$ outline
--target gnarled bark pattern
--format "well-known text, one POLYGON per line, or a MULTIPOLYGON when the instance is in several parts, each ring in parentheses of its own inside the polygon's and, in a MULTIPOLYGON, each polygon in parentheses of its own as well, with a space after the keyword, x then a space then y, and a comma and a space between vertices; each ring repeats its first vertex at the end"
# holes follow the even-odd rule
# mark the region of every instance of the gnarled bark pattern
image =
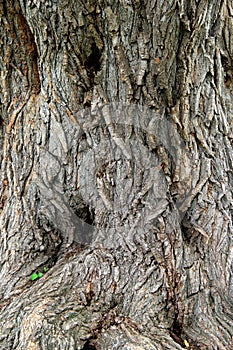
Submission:
MULTIPOLYGON (((153 1, 103 0, 95 1, 53 0, 11 0, 0 2, 1 20, 1 153, 0 224, 1 280, 0 349, 34 350, 45 349, 172 349, 230 349, 233 345, 232 312, 232 203, 233 165, 232 144, 233 106, 232 101, 233 9, 231 0, 213 1, 175 0, 153 1), (174 147, 179 140, 183 142, 174 161, 169 151, 142 128, 141 114, 169 123, 169 134, 174 147), (117 101, 129 106, 144 106, 147 112, 140 114, 140 107, 135 108, 134 119, 115 123, 108 110, 117 101), (31 281, 31 273, 43 270, 44 265, 49 269, 40 280, 31 281), (84 222, 81 228, 79 218, 84 222)), ((127 114, 127 108, 119 111, 127 114)))

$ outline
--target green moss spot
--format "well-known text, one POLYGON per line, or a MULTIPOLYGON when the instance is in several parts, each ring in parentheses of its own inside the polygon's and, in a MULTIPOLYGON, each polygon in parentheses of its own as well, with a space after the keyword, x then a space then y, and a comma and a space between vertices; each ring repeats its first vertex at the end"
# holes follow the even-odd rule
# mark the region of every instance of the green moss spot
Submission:
POLYGON ((39 278, 38 274, 37 273, 33 273, 35 274, 32 274, 31 279, 33 281, 37 279, 38 278, 39 278))

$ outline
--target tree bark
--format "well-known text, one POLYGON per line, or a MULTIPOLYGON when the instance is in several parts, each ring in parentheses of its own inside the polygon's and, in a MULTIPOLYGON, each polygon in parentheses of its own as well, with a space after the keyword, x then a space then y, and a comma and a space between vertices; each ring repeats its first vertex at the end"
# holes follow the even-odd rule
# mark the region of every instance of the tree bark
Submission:
POLYGON ((232 264, 233 260, 232 225, 233 155, 232 151, 233 99, 233 8, 231 0, 167 0, 163 1, 121 0, 76 1, 68 0, 0 0, 1 24, 1 150, 0 225, 1 279, 0 348, 21 350, 78 349, 233 349, 232 264), (44 273, 41 278, 31 279, 32 274, 44 273))

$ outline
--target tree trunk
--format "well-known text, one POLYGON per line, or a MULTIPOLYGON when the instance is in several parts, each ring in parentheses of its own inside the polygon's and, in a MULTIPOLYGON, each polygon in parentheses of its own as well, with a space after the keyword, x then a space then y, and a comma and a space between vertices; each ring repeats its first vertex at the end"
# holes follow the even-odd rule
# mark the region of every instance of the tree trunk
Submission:
POLYGON ((77 1, 67 0, 1 0, 1 148, 0 226, 1 230, 1 277, 0 349, 34 350, 65 349, 227 349, 233 348, 232 264, 233 260, 232 225, 233 155, 232 151, 233 101, 233 9, 231 0, 168 0, 164 1, 120 0, 77 1))

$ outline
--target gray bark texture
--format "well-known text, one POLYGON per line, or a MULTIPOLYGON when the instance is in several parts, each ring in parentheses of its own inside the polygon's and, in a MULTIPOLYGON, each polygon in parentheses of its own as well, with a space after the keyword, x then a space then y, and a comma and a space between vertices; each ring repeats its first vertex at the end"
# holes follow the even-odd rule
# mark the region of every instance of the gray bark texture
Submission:
POLYGON ((233 197, 233 4, 230 0, 0 0, 1 45, 0 191, 0 350, 75 350, 80 349, 151 350, 174 349, 233 350, 233 197), (145 127, 154 121, 168 125, 170 146, 160 140, 145 127), (115 122, 110 111, 113 104, 121 119, 115 122), (31 275, 43 271, 43 277, 32 280, 31 275), (181 146, 172 158, 172 150, 180 142, 181 146), (127 106, 131 106, 131 120, 127 119, 127 106))

